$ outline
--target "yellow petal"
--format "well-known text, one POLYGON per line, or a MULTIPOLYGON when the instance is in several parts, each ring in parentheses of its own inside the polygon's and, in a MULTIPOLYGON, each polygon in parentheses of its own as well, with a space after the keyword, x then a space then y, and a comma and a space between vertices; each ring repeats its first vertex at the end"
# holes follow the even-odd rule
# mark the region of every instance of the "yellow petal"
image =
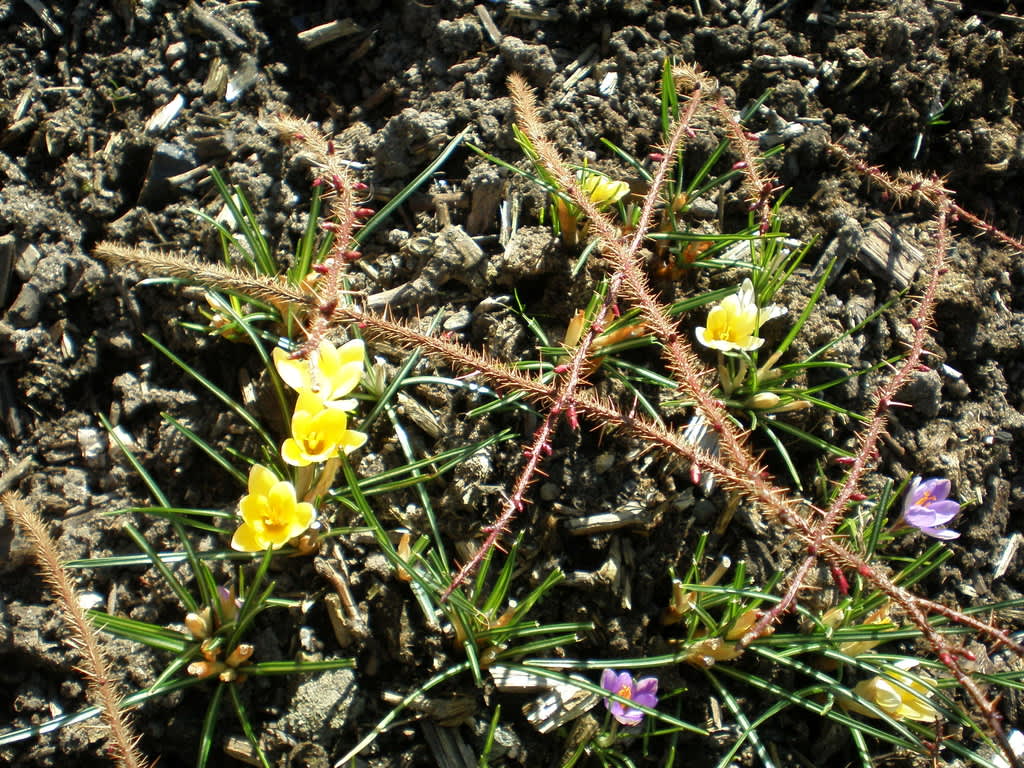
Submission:
POLYGON ((302 467, 307 466, 313 462, 309 457, 305 455, 298 443, 293 439, 289 438, 282 443, 281 453, 282 459, 288 464, 293 466, 302 467))
POLYGON ((249 493, 253 495, 265 495, 272 486, 279 482, 279 478, 269 469, 262 465, 256 464, 251 467, 249 476, 248 487, 249 493))
POLYGON ((367 440, 368 435, 356 430, 346 430, 344 434, 342 445, 345 455, 363 446, 367 440))
POLYGON ((888 681, 881 678, 875 678, 869 681, 873 696, 870 699, 880 708, 886 712, 896 717, 900 717, 899 712, 903 705, 903 701, 899 690, 888 681))
POLYGON ((323 339, 317 347, 315 362, 316 366, 322 370, 329 369, 336 369, 338 364, 338 351, 329 340, 323 339))
POLYGON ((265 519, 269 513, 267 498, 265 494, 250 494, 243 497, 239 503, 239 510, 242 517, 245 522, 250 524, 256 521, 265 519))
POLYGON ((269 529, 262 535, 265 543, 264 550, 272 547, 277 548, 285 546, 293 536, 291 533, 292 527, 286 525, 269 529))
POLYGON ((581 186, 593 203, 599 207, 617 202, 629 192, 629 185, 623 181, 616 181, 597 173, 591 173, 581 180, 581 186))
POLYGON ((311 415, 318 413, 325 409, 324 400, 316 393, 308 389, 306 390, 301 390, 297 399, 294 411, 297 415, 300 412, 311 415))
POLYGON ((752 351, 761 347, 764 343, 764 339, 759 337, 750 335, 740 339, 736 343, 736 347, 744 351, 752 351))
POLYGON ((266 545, 256 534, 253 528, 244 522, 236 530, 232 538, 231 545, 236 551, 251 552, 261 551, 266 549, 266 545))
POLYGON ((359 402, 355 399, 343 399, 339 400, 323 401, 324 408, 336 409, 345 412, 353 411, 359 402))
POLYGON ((272 519, 279 522, 283 522, 293 516, 296 503, 296 494, 295 489, 291 483, 286 481, 280 481, 270 489, 267 497, 272 519))
POLYGON ((750 305, 745 307, 741 306, 737 308, 732 318, 732 325, 734 336, 746 338, 752 336, 757 329, 757 310, 756 306, 750 305))
POLYGON ((292 359, 288 352, 276 346, 272 353, 273 360, 278 373, 283 381, 294 390, 308 389, 311 384, 309 372, 309 362, 304 359, 292 359))
POLYGON ((295 518, 296 522, 301 528, 296 535, 301 534, 312 526, 316 519, 316 508, 310 503, 302 502, 296 505, 296 514, 295 518))
POLYGON ((938 712, 930 703, 921 698, 910 694, 906 694, 906 698, 902 703, 897 716, 912 720, 929 722, 938 718, 938 712))
POLYGON ((334 442, 339 443, 343 442, 343 435, 347 428, 348 417, 347 413, 339 409, 326 408, 314 417, 315 429, 325 435, 329 435, 334 442))
POLYGON ((338 349, 327 340, 322 341, 318 348, 315 361, 319 381, 315 382, 316 394, 326 401, 336 400, 346 395, 357 387, 362 375, 365 358, 365 345, 361 340, 357 339, 348 342, 338 349))
POLYGON ((913 692, 902 689, 898 689, 901 697, 900 716, 909 719, 919 721, 932 721, 938 717, 938 712, 928 700, 929 694, 928 688, 921 683, 909 677, 898 675, 899 682, 906 684, 913 692))
POLYGON ((727 339, 730 313, 728 308, 723 303, 715 306, 709 312, 707 320, 706 333, 709 339, 714 340, 722 340, 727 339))

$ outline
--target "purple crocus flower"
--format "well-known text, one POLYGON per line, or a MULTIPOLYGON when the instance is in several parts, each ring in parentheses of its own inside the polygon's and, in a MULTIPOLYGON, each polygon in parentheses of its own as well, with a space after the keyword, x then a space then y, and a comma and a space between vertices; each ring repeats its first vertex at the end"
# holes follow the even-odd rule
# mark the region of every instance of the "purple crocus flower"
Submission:
MULTIPOLYGON (((657 678, 651 677, 636 680, 627 672, 618 673, 611 669, 605 669, 602 674, 601 687, 608 691, 645 707, 654 708, 658 701, 657 694, 658 682, 657 678)), ((641 722, 645 713, 621 702, 605 698, 603 702, 617 722, 626 726, 634 726, 641 722)))
POLYGON ((960 534, 956 531, 942 527, 960 512, 960 507, 958 503, 947 498, 950 491, 950 481, 944 478, 934 478, 923 480, 915 476, 905 498, 902 518, 905 523, 918 529, 927 535, 938 539, 947 540, 958 538, 960 534))

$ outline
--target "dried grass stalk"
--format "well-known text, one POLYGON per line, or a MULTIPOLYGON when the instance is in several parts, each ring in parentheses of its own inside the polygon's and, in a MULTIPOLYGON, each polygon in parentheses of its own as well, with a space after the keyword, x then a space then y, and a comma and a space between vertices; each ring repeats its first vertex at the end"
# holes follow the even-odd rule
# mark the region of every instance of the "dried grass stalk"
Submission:
POLYGON ((150 764, 138 750, 139 737, 135 731, 129 716, 120 706, 122 695, 111 673, 107 657, 99 643, 95 632, 83 608, 77 591, 62 565, 56 545, 49 533, 46 523, 21 496, 14 492, 8 492, 0 496, 0 502, 18 527, 22 529, 32 546, 41 571, 73 635, 71 644, 80 654, 83 662, 81 667, 91 698, 101 710, 101 715, 110 730, 108 738, 110 753, 116 765, 122 768, 144 768, 150 764))

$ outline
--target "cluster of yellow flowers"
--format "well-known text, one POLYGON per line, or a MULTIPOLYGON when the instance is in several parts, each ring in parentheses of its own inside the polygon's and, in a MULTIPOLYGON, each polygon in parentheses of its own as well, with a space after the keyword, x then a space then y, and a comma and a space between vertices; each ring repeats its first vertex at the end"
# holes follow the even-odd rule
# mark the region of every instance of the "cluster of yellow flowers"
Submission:
MULTIPOLYGON (((281 446, 281 458, 291 466, 302 467, 334 461, 341 453, 347 454, 362 446, 368 438, 366 434, 348 428, 349 413, 355 406, 356 400, 344 398, 354 390, 361 379, 365 358, 365 346, 361 340, 353 340, 338 348, 325 339, 308 359, 293 359, 280 348, 275 348, 273 355, 274 364, 283 381, 297 392, 298 396, 291 422, 291 435, 281 446)), ((243 522, 235 532, 231 544, 235 550, 253 552, 281 546, 308 530, 317 517, 312 503, 298 501, 296 489, 291 482, 279 479, 273 471, 263 465, 254 465, 250 471, 247 495, 242 498, 239 506, 243 522)))

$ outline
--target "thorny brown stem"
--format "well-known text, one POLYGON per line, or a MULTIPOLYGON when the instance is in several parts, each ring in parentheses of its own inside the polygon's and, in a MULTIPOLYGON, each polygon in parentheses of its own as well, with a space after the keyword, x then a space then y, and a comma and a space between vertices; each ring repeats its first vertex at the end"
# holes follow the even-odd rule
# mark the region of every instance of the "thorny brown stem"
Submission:
POLYGON ((910 200, 918 204, 937 208, 945 202, 949 207, 950 224, 961 218, 976 228, 980 234, 987 235, 1020 253, 1024 251, 1024 241, 1013 237, 952 201, 952 192, 943 186, 940 179, 928 178, 909 172, 899 172, 894 176, 887 173, 878 166, 870 165, 839 144, 834 142, 828 145, 829 149, 838 156, 850 167, 869 180, 882 188, 885 195, 897 204, 910 200))
POLYGON ((513 489, 497 519, 485 529, 488 536, 467 563, 463 565, 446 590, 442 598, 446 600, 479 566, 483 559, 507 532, 513 518, 522 511, 526 502, 525 495, 538 473, 542 458, 552 453, 551 438, 563 414, 573 429, 579 428, 574 403, 574 395, 583 378, 583 371, 589 359, 590 348, 597 335, 597 330, 593 325, 579 344, 563 373, 562 381, 542 423, 535 432, 531 445, 525 449, 526 461, 514 482, 513 489))
MULTIPOLYGON (((886 411, 918 362, 931 319, 946 246, 948 192, 935 182, 931 187, 939 210, 937 238, 928 285, 910 322, 916 327, 910 353, 892 378, 877 392, 871 420, 861 436, 853 467, 832 505, 817 524, 810 527, 789 498, 783 497, 773 516, 807 545, 809 553, 785 596, 743 639, 746 644, 761 634, 793 604, 813 563, 820 557, 836 567, 852 567, 871 584, 894 600, 919 629, 935 653, 962 686, 1016 766, 996 709, 963 670, 957 657, 967 652, 953 646, 931 626, 910 593, 894 584, 883 572, 829 538, 869 462, 874 459, 876 442, 885 431, 886 411)), ((651 289, 637 255, 643 234, 626 244, 617 236, 613 222, 597 210, 587 210, 587 202, 557 153, 539 130, 532 94, 519 80, 509 82, 523 131, 531 139, 546 170, 567 189, 586 214, 614 271, 613 280, 621 279, 622 294, 640 309, 645 324, 663 344, 663 352, 673 376, 719 436, 725 464, 740 473, 734 479, 732 471, 719 478, 726 486, 762 503, 772 491, 763 468, 748 451, 744 438, 725 417, 725 406, 712 396, 707 382, 711 374, 698 362, 688 343, 677 333, 676 325, 651 289)), ((773 188, 770 181, 762 177, 744 135, 733 137, 745 158, 743 171, 760 196, 754 202, 765 215, 773 188)), ((681 140, 698 102, 699 91, 691 98, 690 109, 674 129, 660 171, 665 171, 675 157, 675 142, 681 140)), ((909 190, 898 182, 893 187, 913 197, 926 185, 909 190)), ((731 118, 722 99, 717 100, 717 110, 731 118)), ((661 190, 653 183, 647 203, 661 190)), ((730 130, 736 132, 735 121, 729 120, 730 130)), ((1013 642, 1014 651, 1021 653, 1021 647, 1013 642)))
POLYGON ((299 357, 306 357, 317 348, 329 329, 331 313, 342 295, 342 276, 349 262, 359 258, 359 253, 351 248, 359 214, 368 212, 356 205, 355 192, 359 186, 335 149, 334 142, 308 122, 289 115, 277 115, 267 122, 284 137, 299 142, 309 153, 317 169, 316 182, 326 189, 324 197, 327 201, 331 220, 324 226, 334 233, 332 254, 324 263, 323 277, 314 284, 316 310, 306 325, 307 341, 297 353, 299 357))
POLYGON ((745 645, 762 634, 779 618, 791 609, 797 598, 802 580, 815 562, 826 538, 832 536, 843 518, 844 511, 859 487, 864 474, 877 456, 877 444, 887 431, 887 410, 894 405, 896 395, 908 381, 913 371, 919 368, 923 347, 933 320, 935 297, 942 276, 945 272, 944 259, 947 247, 946 205, 939 208, 936 232, 936 241, 929 263, 927 286, 909 320, 914 330, 907 355, 891 376, 882 382, 873 395, 868 411, 873 417, 857 437, 857 449, 844 479, 828 508, 814 525, 814 540, 806 557, 792 578, 792 583, 781 601, 772 607, 751 629, 744 638, 745 645))
MULTIPOLYGON (((623 242, 614 223, 596 208, 577 186, 553 145, 545 138, 536 124, 536 110, 532 93, 522 82, 510 80, 510 88, 524 132, 532 141, 545 168, 561 183, 565 179, 574 202, 588 214, 591 227, 601 242, 601 250, 614 268, 612 282, 625 298, 640 309, 645 324, 663 344, 663 354, 681 390, 692 399, 709 424, 718 434, 722 446, 734 466, 746 468, 746 475, 755 486, 763 486, 766 472, 745 446, 744 436, 735 430, 728 418, 724 404, 712 395, 709 382, 715 374, 702 366, 649 286, 646 272, 637 255, 641 248, 645 232, 639 227, 629 242, 623 242)), ((699 89, 690 96, 687 108, 670 132, 670 138, 662 153, 665 159, 659 164, 646 199, 641 224, 648 227, 656 202, 694 115, 701 103, 701 93, 699 89)), ((699 463, 694 463, 698 470, 704 469, 699 463)))
POLYGON ((743 171, 743 189, 752 210, 756 211, 760 224, 759 230, 762 235, 767 233, 771 226, 771 202, 778 189, 775 185, 775 178, 765 172, 755 153, 755 144, 747 136, 742 126, 738 121, 733 110, 728 105, 720 94, 712 104, 715 111, 728 130, 733 147, 739 152, 742 158, 738 167, 743 171))

